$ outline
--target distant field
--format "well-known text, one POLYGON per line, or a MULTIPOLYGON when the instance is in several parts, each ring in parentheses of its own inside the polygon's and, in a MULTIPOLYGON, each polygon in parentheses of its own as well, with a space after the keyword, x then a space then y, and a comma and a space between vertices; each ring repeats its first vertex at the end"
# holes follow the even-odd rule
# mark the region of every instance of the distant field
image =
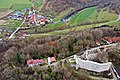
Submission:
POLYGON ((0 8, 10 8, 12 5, 17 4, 28 4, 26 5, 31 4, 33 4, 28 0, 0 0, 0 8))
MULTIPOLYGON (((31 2, 28 0, 0 0, 0 8, 5 8, 15 10, 21 10, 22 9, 31 7, 32 2, 31 2)), ((39 7, 42 3, 42 1, 41 0, 37 0, 37 2, 35 4, 35 8, 39 7)))
POLYGON ((21 10, 26 8, 30 8, 31 6, 31 4, 13 4, 11 8, 13 10, 21 10))
MULTIPOLYGON (((92 8, 87 8, 81 11, 76 15, 69 20, 67 25, 73 26, 86 22, 93 22, 105 20, 112 21, 117 20, 118 16, 118 15, 113 12, 108 12, 110 11, 106 10, 101 9, 98 13, 97 9, 98 10, 96 7, 90 7, 92 8)), ((49 24, 43 28, 45 28, 50 29, 59 27, 64 26, 67 24, 60 22, 62 23, 50 24, 49 24)), ((55 22, 60 21, 64 15, 65 15, 69 12, 70 12, 71 9, 68 10, 61 13, 59 13, 63 15, 58 15, 57 17, 52 20, 55 22)), ((90 24, 93 26, 96 26, 98 23, 94 24, 90 24)))
POLYGON ((93 8, 88 8, 83 10, 80 12, 70 20, 69 24, 71 25, 75 25, 80 24, 86 22, 93 22, 106 20, 111 21, 117 20, 118 16, 118 15, 113 12, 109 12, 108 10, 104 10, 102 9, 98 12, 96 7, 91 7, 93 8))
POLYGON ((102 9, 98 12, 96 9, 95 12, 86 20, 84 21, 99 21, 106 20, 113 21, 117 19, 118 17, 118 15, 111 11, 110 13, 108 10, 104 10, 102 9))

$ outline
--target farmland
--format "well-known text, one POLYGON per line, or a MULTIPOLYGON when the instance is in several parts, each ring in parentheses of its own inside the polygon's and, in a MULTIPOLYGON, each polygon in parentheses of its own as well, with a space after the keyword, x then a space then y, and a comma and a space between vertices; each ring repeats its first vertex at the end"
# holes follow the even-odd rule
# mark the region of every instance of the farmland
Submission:
MULTIPOLYGON (((28 0, 0 0, 0 7, 1 9, 4 8, 15 10, 19 10, 27 8, 30 8, 32 3, 33 2, 31 2, 28 0)), ((37 0, 35 4, 35 7, 37 7, 41 5, 41 0, 37 0)))
POLYGON ((18 5, 22 4, 26 4, 24 5, 28 4, 26 5, 31 4, 33 4, 28 0, 0 0, 0 8, 9 8, 13 5, 20 4, 18 5))

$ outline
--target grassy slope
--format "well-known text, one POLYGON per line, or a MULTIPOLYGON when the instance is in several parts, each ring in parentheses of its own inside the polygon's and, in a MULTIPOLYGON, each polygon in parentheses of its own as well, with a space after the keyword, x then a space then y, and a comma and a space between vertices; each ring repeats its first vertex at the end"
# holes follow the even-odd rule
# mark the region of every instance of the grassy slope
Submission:
POLYGON ((112 23, 108 24, 111 26, 114 26, 118 28, 120 28, 120 21, 112 23))
MULTIPOLYGON (((82 21, 86 19, 96 10, 96 7, 88 8, 83 10, 76 15, 70 20, 69 24, 72 26, 80 23, 80 21, 82 21), (89 11, 89 14, 88 14, 88 11, 89 11), (80 17, 81 15, 82 17, 80 17)), ((71 9, 68 10, 61 13, 60 13, 60 15, 59 15, 55 19, 52 20, 56 22, 63 18, 62 17, 67 14, 71 11, 71 9), (61 14, 62 14, 62 15, 61 14), (61 15, 61 16, 60 15, 61 15)), ((51 29, 52 28, 63 26, 66 25, 64 23, 49 24, 49 25, 45 26, 45 28, 50 28, 51 29)))
POLYGON ((110 14, 110 12, 106 10, 106 11, 101 10, 100 12, 97 12, 97 10, 85 21, 91 21, 91 22, 95 21, 99 21, 106 20, 113 21, 117 19, 118 17, 118 15, 112 12, 110 14))
MULTIPOLYGON (((100 10, 102 11, 98 12, 97 11, 96 7, 91 7, 93 8, 88 8, 81 11, 76 15, 70 19, 70 20, 68 24, 69 25, 73 26, 76 25, 77 25, 84 22, 93 22, 105 20, 113 21, 117 19, 118 17, 118 15, 113 12, 110 13, 110 12, 106 10, 107 11, 100 10)), ((50 24, 45 27, 46 28, 53 28, 62 26, 66 25, 63 23, 58 23, 54 24, 50 24)), ((69 10, 66 10, 68 11, 63 11, 65 12, 59 14, 63 14, 61 16, 59 15, 54 19, 52 20, 56 22, 58 21, 62 18, 64 13, 69 12, 69 10)))
POLYGON ((71 19, 70 18, 70 22, 69 22, 71 26, 79 24, 90 17, 91 15, 92 14, 93 14, 96 9, 96 7, 91 7, 93 8, 88 8, 81 11, 71 19))

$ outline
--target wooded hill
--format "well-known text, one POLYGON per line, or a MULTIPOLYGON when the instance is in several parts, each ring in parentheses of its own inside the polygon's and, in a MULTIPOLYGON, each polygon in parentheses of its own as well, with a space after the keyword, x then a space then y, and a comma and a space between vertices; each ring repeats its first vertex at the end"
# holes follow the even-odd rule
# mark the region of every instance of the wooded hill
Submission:
POLYGON ((47 5, 45 8, 47 10, 53 10, 53 11, 58 13, 63 11, 71 7, 76 8, 74 9, 79 9, 84 7, 98 5, 96 6, 103 7, 110 7, 108 8, 117 12, 115 13, 119 13, 120 8, 119 4, 120 6, 120 1, 118 0, 48 0, 47 5))

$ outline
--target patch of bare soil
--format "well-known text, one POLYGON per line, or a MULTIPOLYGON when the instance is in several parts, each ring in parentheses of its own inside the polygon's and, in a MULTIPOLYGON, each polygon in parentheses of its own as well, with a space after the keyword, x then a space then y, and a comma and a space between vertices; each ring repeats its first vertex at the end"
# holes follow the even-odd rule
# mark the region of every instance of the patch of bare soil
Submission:
POLYGON ((4 24, 6 21, 7 20, 0 20, 0 25, 4 24))
POLYGON ((5 17, 14 11, 15 10, 7 10, 3 12, 0 12, 0 19, 4 18, 5 17))

